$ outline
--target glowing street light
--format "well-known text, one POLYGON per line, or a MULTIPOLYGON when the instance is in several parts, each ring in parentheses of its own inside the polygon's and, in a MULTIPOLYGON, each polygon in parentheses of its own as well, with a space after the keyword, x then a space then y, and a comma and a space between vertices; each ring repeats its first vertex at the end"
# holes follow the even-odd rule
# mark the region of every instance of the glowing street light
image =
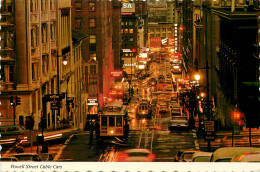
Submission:
POLYGON ((195 74, 194 77, 196 81, 199 81, 200 79, 200 75, 199 74, 195 74))

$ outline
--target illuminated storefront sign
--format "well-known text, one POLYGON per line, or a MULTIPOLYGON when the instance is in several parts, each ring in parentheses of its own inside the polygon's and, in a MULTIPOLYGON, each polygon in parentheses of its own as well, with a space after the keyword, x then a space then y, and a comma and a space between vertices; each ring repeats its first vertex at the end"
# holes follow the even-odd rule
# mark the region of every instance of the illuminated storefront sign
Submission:
POLYGON ((114 78, 115 77, 123 76, 123 72, 121 71, 112 71, 111 74, 114 78))
POLYGON ((140 53, 139 58, 147 58, 147 53, 140 53))
POLYGON ((98 105, 98 99, 96 98, 88 98, 87 101, 87 105, 98 105))
POLYGON ((135 3, 122 3, 121 13, 134 13, 135 11, 135 3))
POLYGON ((150 38, 150 47, 153 48, 160 48, 161 46, 161 38, 159 37, 154 37, 150 38))

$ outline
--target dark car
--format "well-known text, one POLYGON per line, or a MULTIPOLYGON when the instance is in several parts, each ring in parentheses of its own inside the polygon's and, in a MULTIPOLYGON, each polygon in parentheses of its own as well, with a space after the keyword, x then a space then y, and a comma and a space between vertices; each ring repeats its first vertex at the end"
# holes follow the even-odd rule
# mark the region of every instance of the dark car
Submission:
POLYGON ((9 125, 5 126, 0 126, 0 131, 1 135, 0 140, 0 144, 12 144, 18 141, 26 141, 27 135, 27 130, 21 125, 9 125))
POLYGON ((13 154, 8 156, 10 157, 14 157, 18 159, 18 161, 41 161, 41 159, 38 154, 32 153, 21 153, 19 154, 13 154))

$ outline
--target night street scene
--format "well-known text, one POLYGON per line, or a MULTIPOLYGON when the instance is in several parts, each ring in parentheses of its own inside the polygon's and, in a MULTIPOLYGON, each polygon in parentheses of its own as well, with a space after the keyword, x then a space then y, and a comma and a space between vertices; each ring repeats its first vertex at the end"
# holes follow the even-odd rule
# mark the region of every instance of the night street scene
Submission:
POLYGON ((260 2, 256 0, 0 0, 0 53, 0 147, 1 153, 0 162, 20 161, 93 162, 170 162, 175 165, 187 162, 238 162, 260 162, 260 2))

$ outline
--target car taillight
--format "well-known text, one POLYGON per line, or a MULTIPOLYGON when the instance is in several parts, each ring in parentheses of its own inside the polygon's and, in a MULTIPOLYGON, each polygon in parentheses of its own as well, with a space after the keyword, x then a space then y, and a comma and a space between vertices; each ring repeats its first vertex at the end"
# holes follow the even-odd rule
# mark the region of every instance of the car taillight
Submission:
POLYGON ((154 154, 150 154, 147 156, 148 160, 149 161, 153 161, 155 159, 155 155, 154 154))
POLYGON ((117 154, 117 158, 116 158, 118 162, 125 162, 127 157, 128 157, 128 154, 124 152, 118 152, 117 154))

